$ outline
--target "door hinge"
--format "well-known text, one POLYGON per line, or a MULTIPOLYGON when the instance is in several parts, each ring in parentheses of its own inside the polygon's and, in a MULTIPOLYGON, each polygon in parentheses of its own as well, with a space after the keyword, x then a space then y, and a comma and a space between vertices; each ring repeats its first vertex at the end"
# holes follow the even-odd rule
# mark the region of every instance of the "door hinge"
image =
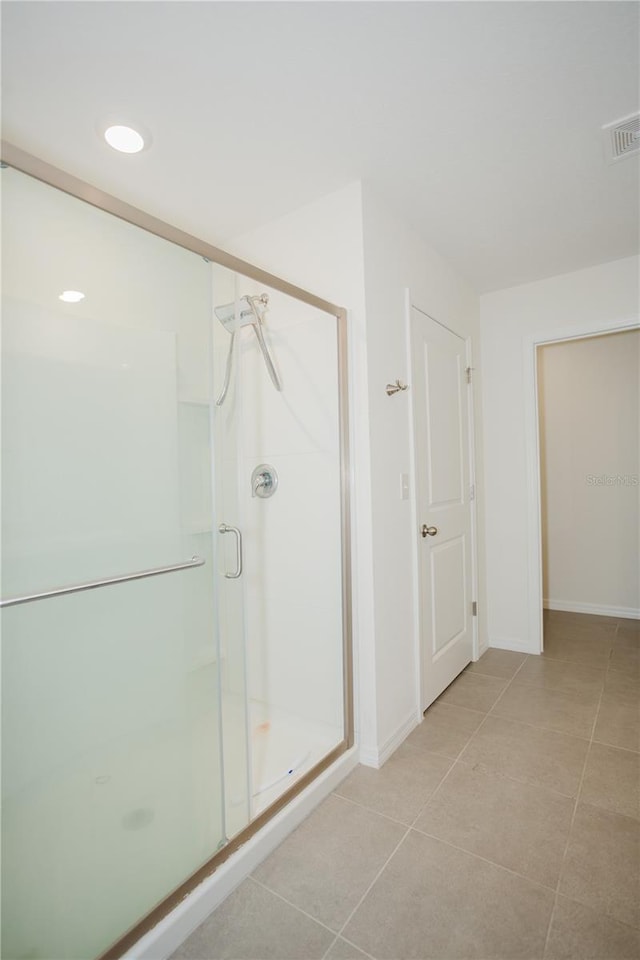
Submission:
POLYGON ((475 484, 471 484, 469 490, 469 498, 472 502, 475 498, 475 484))
POLYGON ((477 606, 477 601, 472 601, 472 616, 477 616, 477 611, 478 613, 477 606))
POLYGON ((465 368, 466 380, 467 384, 471 384, 472 380, 472 371, 474 368, 470 366, 469 366, 465 368))

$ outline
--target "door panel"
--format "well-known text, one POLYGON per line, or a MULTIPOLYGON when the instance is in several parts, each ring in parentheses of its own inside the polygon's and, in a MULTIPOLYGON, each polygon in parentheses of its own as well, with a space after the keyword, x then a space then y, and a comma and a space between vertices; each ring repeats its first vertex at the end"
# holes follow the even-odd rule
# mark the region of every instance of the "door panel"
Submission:
POLYGON ((426 461, 428 481, 427 494, 430 507, 462 501, 464 464, 462 445, 462 420, 460 406, 460 392, 461 374, 460 357, 436 344, 423 341, 425 379, 427 440, 426 461))
POLYGON ((435 546, 431 549, 432 615, 433 654, 438 655, 452 643, 456 642, 466 629, 466 584, 465 579, 466 565, 464 537, 459 537, 435 546))
POLYGON ((422 686, 422 710, 426 709, 471 660, 473 647, 469 427, 466 374, 466 344, 461 338, 414 307, 411 314, 411 338, 414 434, 419 550, 419 609, 422 686))

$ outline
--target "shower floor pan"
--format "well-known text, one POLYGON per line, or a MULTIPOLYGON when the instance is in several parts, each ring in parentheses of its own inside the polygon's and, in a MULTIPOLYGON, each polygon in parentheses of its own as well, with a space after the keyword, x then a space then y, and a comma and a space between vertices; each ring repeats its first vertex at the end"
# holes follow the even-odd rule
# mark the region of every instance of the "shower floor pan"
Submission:
MULTIPOLYGON (((252 819, 263 812, 342 740, 342 729, 311 721, 259 701, 252 700, 249 704, 250 750, 250 810, 252 819)), ((228 799, 226 815, 227 834, 230 838, 246 825, 246 801, 232 787, 227 793, 228 799)), ((246 768, 241 769, 247 758, 241 748, 225 759, 230 782, 238 784, 246 783, 246 768)), ((225 700, 225 719, 239 732, 244 730, 244 723, 232 721, 233 716, 243 710, 242 704, 225 700)))

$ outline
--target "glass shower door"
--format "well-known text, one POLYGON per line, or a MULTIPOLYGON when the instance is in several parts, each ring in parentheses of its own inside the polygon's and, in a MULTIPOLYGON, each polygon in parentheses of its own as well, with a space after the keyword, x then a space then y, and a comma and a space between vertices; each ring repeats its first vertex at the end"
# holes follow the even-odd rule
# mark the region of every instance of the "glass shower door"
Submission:
POLYGON ((86 959, 100 954, 215 853, 225 841, 220 710, 220 658, 216 635, 214 584, 217 563, 213 513, 211 423, 211 282, 209 265, 196 256, 9 169, 3 171, 2 598, 13 602, 2 608, 3 758, 2 795, 2 957, 86 959), (26 599, 65 586, 119 579, 84 591, 26 599), (58 296, 71 287, 86 295, 79 303, 64 303, 58 296), (168 571, 136 580, 126 577, 169 567, 168 571))
MULTIPOLYGON (((216 502, 222 505, 220 518, 238 527, 243 539, 242 577, 223 580, 220 613, 230 603, 231 614, 221 626, 221 643, 236 661, 241 648, 245 661, 222 675, 232 682, 223 687, 222 701, 225 735, 225 771, 229 755, 248 765, 249 801, 245 819, 254 820, 273 808, 344 740, 341 470, 337 318, 283 292, 215 266, 213 325, 216 391, 216 451, 225 450, 217 475, 216 502), (227 721, 233 702, 242 710, 242 720, 227 721), (227 741, 242 729, 240 752, 227 741)), ((225 571, 235 569, 233 536, 224 534, 227 550, 225 571)), ((233 798, 228 796, 227 812, 241 824, 233 798)))

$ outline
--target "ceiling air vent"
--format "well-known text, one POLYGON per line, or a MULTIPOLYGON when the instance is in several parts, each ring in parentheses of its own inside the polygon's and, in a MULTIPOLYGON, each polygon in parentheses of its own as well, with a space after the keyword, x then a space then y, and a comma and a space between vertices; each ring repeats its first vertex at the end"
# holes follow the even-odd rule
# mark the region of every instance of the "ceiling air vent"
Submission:
POLYGON ((602 127, 605 137, 605 146, 607 158, 610 162, 640 152, 640 114, 635 114, 602 127))

